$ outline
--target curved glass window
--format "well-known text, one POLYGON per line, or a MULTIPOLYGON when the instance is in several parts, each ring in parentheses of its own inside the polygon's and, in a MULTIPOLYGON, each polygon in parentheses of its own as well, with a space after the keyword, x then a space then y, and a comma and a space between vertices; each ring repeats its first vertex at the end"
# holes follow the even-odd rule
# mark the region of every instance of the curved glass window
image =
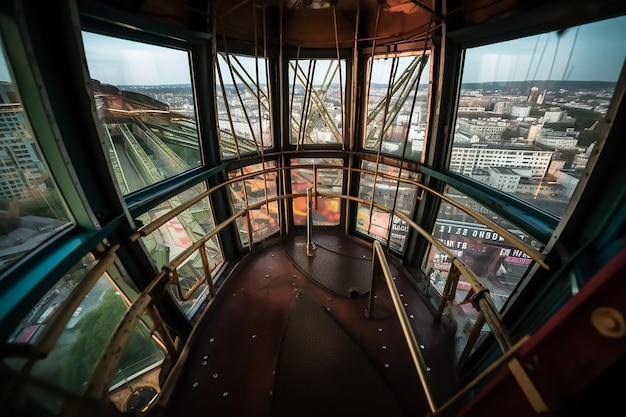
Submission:
POLYGON ((289 73, 290 143, 297 146, 332 144, 343 144, 343 132, 345 116, 344 104, 346 64, 345 60, 329 59, 294 59, 289 61, 289 73))
POLYGON ((364 149, 419 161, 423 151, 427 120, 430 66, 428 53, 410 56, 376 57, 369 60, 369 83, 366 128, 363 145, 364 149))
POLYGON ((404 250, 405 241, 409 230, 409 225, 399 217, 391 213, 398 212, 409 217, 413 211, 417 195, 417 186, 410 182, 418 182, 419 174, 388 165, 369 161, 362 161, 362 169, 373 172, 360 174, 359 189, 358 197, 371 203, 358 203, 356 230, 389 244, 389 247, 399 252, 404 250), (407 181, 400 181, 395 178, 403 179, 407 181))
MULTIPOLYGON (((157 269, 162 270, 164 266, 182 256, 189 247, 209 233, 215 228, 212 206, 208 197, 202 199, 168 221, 152 233, 142 238, 143 245, 153 260, 157 269)), ((209 286, 204 280, 209 274, 215 280, 214 273, 223 265, 224 259, 218 236, 214 236, 203 245, 203 250, 206 255, 206 266, 201 251, 196 251, 185 259, 177 269, 180 285, 183 293, 189 292, 197 284, 196 289, 183 300, 172 285, 170 288, 171 293, 187 316, 191 317, 208 294, 209 286)), ((155 221, 175 208, 206 191, 204 183, 185 190, 138 217, 145 225, 155 221)))
POLYGON ((563 216, 596 145, 602 139, 602 129, 597 126, 605 119, 626 55, 626 45, 623 41, 625 35, 626 17, 625 16, 566 29, 466 50, 461 89, 454 132, 454 142, 450 162, 450 169, 521 199, 557 217, 563 216))
POLYGON ((274 169, 277 164, 273 161, 267 161, 262 163, 254 164, 229 172, 230 180, 242 176, 246 178, 230 183, 228 188, 231 206, 234 213, 247 209, 247 213, 236 220, 240 241, 242 247, 249 247, 279 232, 280 228, 277 197, 278 177, 274 169), (251 175, 255 172, 259 174, 251 175), (262 172, 266 170, 270 172, 262 172))
POLYGON ((9 64, 5 57, 4 46, 0 44, 2 48, 0 55, 0 272, 73 223, 73 219, 59 190, 38 145, 38 140, 31 126, 25 109, 22 104, 17 86, 13 81, 9 64))
POLYGON ((219 143, 222 158, 236 157, 252 153, 260 153, 264 150, 272 147, 270 98, 267 81, 267 67, 265 59, 220 53, 217 55, 216 76, 216 88, 217 120, 219 132, 219 143))
MULTIPOLYGON (((324 195, 315 197, 312 208, 313 226, 334 226, 339 224, 341 215, 341 199, 328 196, 328 194, 342 194, 343 186, 343 170, 326 167, 333 166, 343 167, 343 159, 333 158, 295 158, 291 160, 291 165, 314 165, 316 169, 304 168, 299 168, 291 170, 291 186, 294 194, 306 194, 308 189, 315 187, 318 194, 324 195), (327 166, 319 169, 317 165, 327 166)), ((307 197, 295 197, 292 202, 293 210, 293 220, 295 225, 306 225, 308 208, 307 197)))
POLYGON ((91 80, 91 86, 102 133, 113 174, 123 196, 202 165, 189 55, 187 51, 137 42, 86 32, 82 32, 85 52, 91 80))
MULTIPOLYGON (((14 358, 6 358, 5 363, 12 368, 48 385, 77 394, 84 393, 95 366, 120 320, 126 312, 136 294, 129 285, 126 279, 114 265, 108 268, 95 282, 74 311, 46 357, 32 362, 14 358)), ((159 366, 167 354, 161 341, 150 331, 151 318, 144 313, 140 322, 131 332, 129 341, 124 349, 110 389, 110 400, 122 411, 126 401, 133 392, 129 382, 137 383, 153 381, 160 371, 159 366)), ((31 312, 18 325, 14 333, 7 342, 12 344, 37 346, 57 324, 57 316, 65 304, 80 293, 83 281, 96 263, 94 256, 87 254, 69 270, 39 302, 31 312)), ((59 415, 67 404, 39 384, 31 382, 24 391, 28 399, 54 415, 59 415)))

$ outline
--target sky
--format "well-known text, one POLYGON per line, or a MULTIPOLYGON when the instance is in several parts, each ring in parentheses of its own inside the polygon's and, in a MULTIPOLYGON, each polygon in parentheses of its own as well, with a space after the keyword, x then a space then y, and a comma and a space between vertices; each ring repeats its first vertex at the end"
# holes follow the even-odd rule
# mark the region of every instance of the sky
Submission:
MULTIPOLYGON (((560 36, 553 32, 501 43, 468 49, 466 53, 462 82, 519 81, 529 79, 556 80, 616 81, 626 58, 626 15, 601 22, 597 22, 565 30, 560 36)), ((86 32, 82 32, 88 68, 91 77, 105 83, 115 85, 148 85, 191 84, 189 56, 186 51, 129 41, 86 32)), ((389 72, 380 62, 371 82, 387 83, 389 72)), ((11 81, 3 53, 0 57, 0 81, 11 81)), ((250 69, 254 76, 256 70, 250 69)))
POLYGON ((86 32, 82 32, 85 54, 90 76, 92 78, 108 84, 117 85, 152 85, 191 84, 190 62, 188 52, 181 50, 147 44, 86 32))
POLYGON ((486 46, 467 49, 462 77, 463 83, 495 81, 554 80, 616 81, 626 58, 626 15, 601 22, 592 23, 568 29, 560 34, 553 32, 486 46))

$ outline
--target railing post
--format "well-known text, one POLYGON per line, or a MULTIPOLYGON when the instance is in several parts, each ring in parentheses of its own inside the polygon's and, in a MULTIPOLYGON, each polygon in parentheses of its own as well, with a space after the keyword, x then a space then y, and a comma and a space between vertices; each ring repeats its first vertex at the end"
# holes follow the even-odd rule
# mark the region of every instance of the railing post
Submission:
POLYGON ((306 243, 306 254, 311 257, 314 256, 315 245, 312 241, 312 228, 313 224, 312 211, 312 188, 307 188, 307 225, 306 232, 307 230, 306 243))
POLYGON ((459 269, 452 263, 451 267, 448 273, 445 286, 440 301, 435 318, 438 320, 441 319, 444 310, 448 302, 452 302, 454 299, 458 283, 461 273, 459 269))

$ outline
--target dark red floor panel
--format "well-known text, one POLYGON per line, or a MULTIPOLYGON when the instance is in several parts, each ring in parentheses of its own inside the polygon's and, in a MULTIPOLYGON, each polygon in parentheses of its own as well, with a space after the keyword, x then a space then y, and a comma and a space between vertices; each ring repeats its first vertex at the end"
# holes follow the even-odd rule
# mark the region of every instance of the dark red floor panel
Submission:
MULTIPOLYGON (((364 317, 369 295, 359 290, 357 295, 343 290, 369 282, 371 273, 371 248, 341 235, 315 233, 316 247, 324 248, 310 262, 296 254, 299 248, 306 258, 300 236, 290 237, 272 246, 256 250, 242 260, 219 291, 217 299, 201 322, 197 340, 191 348, 176 391, 172 397, 168 415, 203 416, 265 416, 269 417, 321 415, 364 415, 363 410, 375 411, 374 403, 388 412, 368 415, 425 415, 427 410, 423 392, 390 297, 385 288, 377 288, 374 320, 364 317)), ((430 369, 437 402, 441 405, 457 388, 453 359, 453 333, 433 321, 432 309, 423 301, 399 264, 391 261, 390 266, 407 312, 410 316, 427 365, 430 369)))

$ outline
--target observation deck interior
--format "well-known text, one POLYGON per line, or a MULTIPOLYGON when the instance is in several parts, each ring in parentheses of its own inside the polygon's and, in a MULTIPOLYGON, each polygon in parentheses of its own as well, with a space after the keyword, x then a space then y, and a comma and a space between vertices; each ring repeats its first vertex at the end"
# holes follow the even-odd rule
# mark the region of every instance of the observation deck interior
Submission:
POLYGON ((0 4, 0 414, 6 417, 223 416, 389 416, 496 417, 622 415, 626 367, 626 172, 623 146, 626 128, 626 2, 620 0, 96 0, 6 0, 0 4))

